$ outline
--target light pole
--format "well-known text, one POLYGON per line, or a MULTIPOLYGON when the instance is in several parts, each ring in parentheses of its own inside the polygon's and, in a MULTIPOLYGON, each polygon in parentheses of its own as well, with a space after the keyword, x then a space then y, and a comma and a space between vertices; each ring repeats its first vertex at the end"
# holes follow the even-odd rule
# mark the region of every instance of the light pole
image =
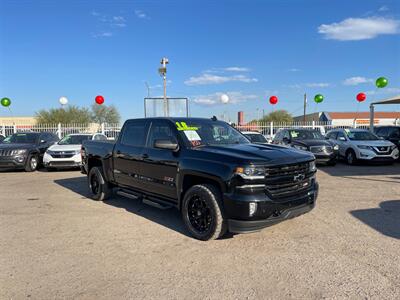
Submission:
POLYGON ((163 67, 159 68, 159 73, 163 78, 164 96, 164 116, 169 116, 169 107, 166 92, 166 76, 167 70, 166 66, 169 62, 168 58, 163 57, 161 60, 161 64, 162 66, 163 67))

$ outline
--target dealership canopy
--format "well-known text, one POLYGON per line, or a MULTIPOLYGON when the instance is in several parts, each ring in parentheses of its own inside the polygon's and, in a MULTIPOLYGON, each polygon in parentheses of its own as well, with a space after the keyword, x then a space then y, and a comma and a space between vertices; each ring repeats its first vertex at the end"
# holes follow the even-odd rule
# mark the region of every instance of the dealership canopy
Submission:
POLYGON ((374 106, 377 105, 397 104, 400 104, 400 95, 397 95, 397 96, 387 99, 381 100, 376 102, 372 102, 370 105, 370 130, 373 131, 374 123, 374 106))

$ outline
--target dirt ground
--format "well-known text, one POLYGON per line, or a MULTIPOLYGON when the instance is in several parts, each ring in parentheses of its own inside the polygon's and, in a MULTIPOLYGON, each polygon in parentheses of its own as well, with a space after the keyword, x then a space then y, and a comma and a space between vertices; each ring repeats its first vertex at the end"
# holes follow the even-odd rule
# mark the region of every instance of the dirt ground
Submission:
POLYGON ((229 236, 221 240, 201 242, 188 236, 178 212, 173 209, 162 211, 133 200, 117 197, 106 203, 93 201, 87 198, 86 178, 77 171, 24 173, 20 172, 0 172, 0 299, 52 299, 56 298, 103 299, 262 299, 347 298, 400 299, 400 163, 393 166, 361 166, 351 167, 340 164, 335 167, 321 167, 318 173, 320 194, 316 208, 310 213, 274 226, 257 233, 229 236))

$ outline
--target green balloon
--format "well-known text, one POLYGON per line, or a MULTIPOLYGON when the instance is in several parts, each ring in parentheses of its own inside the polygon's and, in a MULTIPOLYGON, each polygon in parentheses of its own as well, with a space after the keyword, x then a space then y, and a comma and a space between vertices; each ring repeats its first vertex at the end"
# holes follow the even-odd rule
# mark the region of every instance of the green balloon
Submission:
POLYGON ((379 77, 376 81, 376 86, 379 88, 383 88, 387 86, 388 82, 388 80, 384 77, 379 77))
POLYGON ((315 94, 314 100, 316 103, 320 103, 323 102, 324 98, 323 95, 319 94, 318 94, 316 96, 315 94))
POLYGON ((5 107, 9 107, 11 104, 11 100, 8 98, 5 97, 1 99, 1 105, 5 107))

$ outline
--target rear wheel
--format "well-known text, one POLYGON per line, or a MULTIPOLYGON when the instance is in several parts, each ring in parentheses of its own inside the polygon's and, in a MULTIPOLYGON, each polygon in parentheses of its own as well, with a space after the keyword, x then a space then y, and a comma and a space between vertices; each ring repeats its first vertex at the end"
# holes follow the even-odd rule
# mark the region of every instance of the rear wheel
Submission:
POLYGON ((90 171, 88 177, 88 183, 89 189, 91 193, 91 198, 95 200, 102 201, 106 200, 110 197, 112 193, 112 189, 109 184, 105 181, 104 176, 102 170, 98 167, 93 167, 90 171))
POLYGON ((187 191, 184 197, 182 207, 182 216, 185 224, 190 233, 197 239, 206 241, 216 239, 223 236, 227 230, 226 222, 223 216, 221 204, 221 194, 219 190, 212 185, 206 184, 200 184, 192 187, 187 191))
POLYGON ((31 172, 35 171, 38 167, 39 163, 39 160, 38 155, 34 154, 30 155, 29 155, 25 165, 25 171, 27 172, 31 172))
POLYGON ((349 149, 351 150, 349 150, 347 151, 346 156, 346 160, 347 164, 352 165, 356 164, 357 160, 356 155, 354 151, 354 150, 349 149))

